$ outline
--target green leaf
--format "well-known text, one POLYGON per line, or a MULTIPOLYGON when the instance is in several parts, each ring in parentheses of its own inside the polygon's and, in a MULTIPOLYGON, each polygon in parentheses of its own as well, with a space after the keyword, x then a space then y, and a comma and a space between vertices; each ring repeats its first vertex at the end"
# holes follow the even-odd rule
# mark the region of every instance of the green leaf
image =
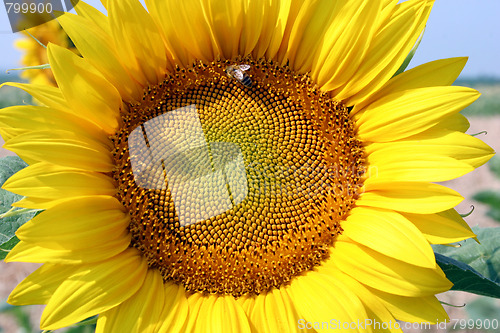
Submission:
POLYGON ((456 260, 438 253, 435 253, 436 261, 443 271, 448 279, 454 284, 451 290, 455 290, 464 291, 480 295, 498 298, 500 298, 500 285, 488 279, 468 265, 456 260))
POLYGON ((5 258, 10 250, 19 242, 19 239, 15 236, 8 241, 0 245, 0 260, 6 259, 5 258))
POLYGON ((400 67, 393 76, 393 77, 398 75, 404 72, 409 65, 409 64, 414 56, 420 44, 423 37, 423 35, 425 31, 425 28, 424 30, 419 37, 419 38, 409 53, 400 67))
POLYGON ((480 244, 471 239, 461 242, 461 246, 457 247, 451 247, 440 245, 432 245, 436 254, 436 261, 443 270, 450 281, 454 283, 452 290, 460 290, 482 295, 493 297, 500 298, 500 244, 498 240, 500 236, 500 228, 482 228, 476 227, 472 229, 476 234, 480 244))
MULTIPOLYGON (((30 210, 24 210, 22 214, 12 214, 12 216, 0 218, 0 258, 3 259, 6 254, 16 243, 15 232, 20 226, 32 218, 36 213, 36 211, 30 210)), ((23 160, 16 156, 8 156, 6 157, 0 158, 0 186, 11 176, 18 171, 26 167, 27 165, 23 160)), ((12 193, 0 188, 0 215, 11 210, 11 205, 15 202, 20 200, 22 196, 12 193)))

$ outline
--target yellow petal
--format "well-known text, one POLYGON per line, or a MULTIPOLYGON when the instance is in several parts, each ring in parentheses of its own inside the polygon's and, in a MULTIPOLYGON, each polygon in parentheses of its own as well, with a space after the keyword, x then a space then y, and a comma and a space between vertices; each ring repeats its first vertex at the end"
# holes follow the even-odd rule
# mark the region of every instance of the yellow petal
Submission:
POLYGON ((289 4, 289 7, 286 13, 286 21, 282 15, 283 19, 281 22, 285 25, 280 30, 280 34, 282 31, 282 37, 279 42, 278 50, 276 56, 280 64, 284 65, 288 63, 289 61, 287 53, 289 41, 293 30, 296 23, 301 12, 304 2, 299 0, 289 0, 284 2, 289 4))
POLYGON ((78 2, 74 8, 78 15, 83 17, 91 21, 103 31, 108 34, 110 33, 110 29, 106 15, 105 15, 97 9, 86 3, 82 1, 78 1, 78 2))
MULTIPOLYGON (((9 127, 9 132, 15 136, 22 134, 26 132, 51 130, 64 129, 82 136, 86 136, 112 148, 112 144, 105 132, 94 124, 83 118, 79 115, 50 108, 39 106, 27 106, 23 105, 4 108, 0 114, 0 127, 9 127)), ((9 138, 4 137, 6 142, 9 138)))
POLYGON ((393 93, 382 98, 370 105, 362 112, 355 115, 358 127, 359 135, 363 141, 376 142, 385 142, 398 140, 421 132, 435 125, 444 117, 458 112, 476 100, 480 95, 474 88, 454 87, 435 87, 421 88, 393 93))
POLYGON ((424 214, 438 212, 452 208, 459 204, 464 199, 458 193, 446 187, 435 184, 423 182, 388 182, 374 178, 370 178, 365 181, 365 191, 355 203, 360 206, 366 206, 390 209, 405 212, 424 214))
POLYGON ((120 56, 114 48, 113 42, 110 36, 96 26, 90 20, 68 13, 63 14, 58 20, 77 48, 84 58, 102 74, 118 91, 123 100, 131 102, 131 101, 138 100, 142 97, 143 89, 126 71, 120 61, 120 56))
MULTIPOLYGON (((328 275, 319 273, 314 271, 310 271, 304 275, 294 278, 290 286, 286 288, 292 299, 300 315, 306 322, 319 323, 330 323, 326 327, 322 325, 318 327, 312 327, 318 332, 331 332, 335 328, 341 328, 343 323, 357 323, 358 319, 368 318, 363 305, 357 296, 340 281, 335 279, 328 275)), ((370 331, 360 324, 357 331, 362 332, 370 331)))
POLYGON ((71 277, 62 282, 49 301, 42 315, 40 325, 42 329, 56 329, 67 326, 92 316, 106 311, 122 303, 136 293, 143 283, 147 270, 147 264, 141 257, 136 249, 130 249, 110 259, 99 263, 78 266, 71 277))
POLYGON ((376 26, 380 28, 393 14, 397 6, 398 1, 396 0, 382 0, 382 8, 378 18, 378 22, 377 22, 376 26))
POLYGON ((211 61, 215 60, 220 53, 219 47, 212 32, 212 28, 207 21, 206 10, 205 4, 198 0, 189 0, 181 2, 173 1, 145 1, 150 11, 154 11, 153 17, 157 17, 157 19, 167 40, 167 44, 170 45, 169 49, 175 54, 181 52, 189 53, 189 60, 182 57, 179 59, 182 65, 189 66, 194 60, 211 61))
POLYGON ((78 56, 68 50, 51 43, 48 48, 48 56, 54 75, 61 90, 71 108, 76 110, 90 120, 98 125, 110 135, 118 128, 118 117, 122 102, 121 97, 116 89, 103 77, 101 73, 93 68, 85 59, 78 56))
POLYGON ((237 303, 232 295, 221 296, 217 295, 212 295, 202 296, 198 293, 189 296, 188 301, 190 310, 186 332, 203 333, 207 333, 230 332, 234 333, 245 332, 251 332, 248 319, 241 305, 237 303))
POLYGON ((288 45, 287 56, 290 61, 291 68, 302 73, 311 70, 313 58, 311 52, 317 49, 319 44, 321 46, 322 38, 332 21, 339 13, 342 6, 355 7, 338 1, 318 0, 303 5, 300 10, 291 31, 288 45))
POLYGON ((319 41, 319 51, 314 56, 314 60, 312 68, 311 76, 324 91, 329 91, 344 85, 353 75, 363 59, 367 51, 369 45, 377 28, 376 24, 381 7, 381 1, 370 1, 348 2, 341 10, 330 24, 324 36, 317 34, 322 37, 310 36, 319 41))
POLYGON ((336 267, 358 281, 373 288, 394 294, 415 297, 433 295, 447 290, 453 286, 451 282, 447 280, 443 272, 437 267, 433 269, 420 267, 388 257, 361 245, 342 241, 337 241, 334 247, 331 251, 332 258, 335 258, 334 263, 336 267))
POLYGON ((467 118, 461 114, 457 113, 446 117, 441 120, 438 124, 423 132, 422 134, 429 133, 432 131, 446 130, 451 131, 457 131, 465 133, 469 128, 470 124, 467 118))
POLYGON ((253 52, 254 59, 258 59, 264 57, 267 59, 274 59, 279 51, 282 42, 284 38, 285 31, 289 17, 292 1, 288 0, 285 1, 275 0, 264 2, 265 9, 264 10, 264 16, 262 24, 262 30, 259 37, 259 40, 253 52))
POLYGON ((115 239, 110 240, 103 245, 93 247, 89 247, 74 249, 55 249, 39 246, 35 244, 21 241, 11 250, 5 259, 6 262, 30 262, 41 263, 64 264, 73 264, 90 263, 105 260, 114 256, 124 251, 129 247, 131 238, 129 234, 123 233, 115 239))
POLYGON ((189 315, 187 319, 186 327, 185 331, 195 333, 211 333, 211 324, 207 323, 208 319, 208 308, 213 306, 217 297, 218 296, 212 295, 208 295, 205 297, 199 293, 195 293, 188 296, 187 300, 189 307, 189 315))
POLYGON ((351 112, 354 113, 362 109, 366 106, 372 104, 379 99, 390 94, 401 91, 434 86, 449 86, 455 81, 464 67, 467 61, 468 57, 458 57, 454 58, 450 58, 433 61, 416 67, 406 71, 390 79, 379 91, 356 104, 351 112))
POLYGON ((450 319, 449 318, 439 301, 433 295, 415 298, 386 293, 379 290, 370 288, 373 294, 375 294, 393 314, 398 320, 409 322, 414 322, 435 324, 439 322, 443 322, 450 319))
POLYGON ((376 332, 396 332, 401 333, 401 330, 395 325, 385 325, 388 329, 382 329, 382 323, 395 323, 395 319, 391 313, 372 291, 372 289, 361 284, 357 280, 342 272, 338 268, 333 265, 333 258, 331 258, 317 269, 324 274, 328 274, 333 278, 340 281, 348 288, 354 292, 363 304, 367 312, 367 319, 361 322, 367 326, 367 328, 371 328, 376 332))
POLYGON ((52 207, 57 204, 66 200, 67 199, 63 198, 55 200, 41 198, 31 197, 25 197, 20 200, 12 204, 13 207, 19 207, 33 209, 40 209, 44 210, 52 207))
POLYGON ((212 1, 210 0, 201 0, 202 5, 205 9, 206 19, 212 28, 212 32, 217 45, 219 46, 221 54, 220 55, 222 59, 231 59, 239 56, 239 40, 240 40, 243 28, 243 22, 242 17, 244 13, 243 1, 225 0, 212 1))
POLYGON ((131 332, 152 333, 156 332, 155 327, 160 319, 160 315, 163 308, 165 297, 162 277, 157 270, 148 270, 143 284, 135 294, 119 305, 103 313, 99 314, 99 318, 97 322, 96 333, 113 332, 131 332))
POLYGON ((61 92, 58 88, 46 85, 32 84, 27 84, 11 82, 7 82, 0 85, 0 88, 4 86, 10 86, 19 88, 25 91, 41 103, 56 110, 60 110, 64 111, 68 110, 68 105, 64 97, 61 92))
POLYGON ((447 244, 457 242, 465 239, 472 238, 476 236, 464 220, 454 209, 450 209, 450 210, 433 214, 421 214, 403 213, 403 215, 417 227, 431 244, 447 244))
POLYGON ((395 181, 425 181, 436 182, 454 179, 474 170, 474 168, 468 164, 450 157, 439 155, 434 155, 424 151, 420 153, 413 151, 408 147, 396 146, 389 146, 385 148, 375 151, 368 156, 367 161, 369 165, 370 177, 379 178, 395 181))
POLYGON ((260 333, 289 332, 301 332, 298 326, 300 318, 293 302, 284 288, 278 289, 274 288, 266 294, 261 294, 256 296, 248 297, 246 303, 243 307, 256 331, 260 333))
POLYGON ((237 303, 232 295, 227 295, 225 296, 218 296, 211 311, 212 313, 209 320, 212 325, 212 332, 221 332, 223 331, 239 333, 237 332, 250 333, 251 331, 247 316, 239 304, 237 303))
POLYGON ((429 244, 418 229, 409 221, 400 214, 396 212, 373 208, 368 208, 356 207, 351 212, 349 217, 342 224, 343 231, 342 235, 347 237, 358 243, 368 247, 387 256, 418 266, 434 268, 436 263, 433 251, 429 244))
POLYGON ((409 138, 403 141, 386 143, 376 143, 367 145, 365 148, 366 154, 371 154, 379 149, 381 152, 385 149, 406 149, 416 154, 427 154, 447 156, 461 161, 467 163, 475 168, 479 167, 488 161, 494 154, 493 149, 479 139, 463 133, 446 131, 440 131, 436 136, 423 133, 409 138))
MULTIPOLYGON (((113 197, 95 196, 91 197, 83 197, 65 201, 40 214, 20 227, 15 234, 23 241, 56 250, 84 250, 91 247, 101 247, 114 240, 122 239, 125 244, 129 239, 127 230, 130 220, 129 214, 125 213, 123 207, 119 201, 113 197)), ((119 246, 123 249, 123 245, 119 246)))
POLYGON ((52 131, 41 131, 24 133, 10 140, 4 144, 4 147, 17 153, 38 161, 43 161, 71 168, 77 168, 92 171, 108 172, 112 171, 114 166, 109 149, 105 148, 99 143, 77 135, 71 132, 62 130, 54 130, 52 131))
POLYGON ((187 323, 188 314, 189 308, 185 292, 184 287, 169 281, 164 284, 164 295, 165 299, 162 314, 161 312, 159 323, 158 321, 156 331, 160 333, 182 332, 186 332, 185 328, 187 323))
POLYGON ((423 29, 431 8, 431 2, 424 0, 417 0, 413 1, 409 1, 398 4, 388 22, 382 26, 376 34, 362 62, 353 75, 344 86, 337 89, 331 94, 338 99, 345 101, 346 105, 350 106, 356 104, 381 88, 393 75, 402 63, 413 46, 423 29))
POLYGON ((113 195, 117 192, 114 182, 109 176, 99 173, 70 169, 41 162, 21 170, 6 181, 2 187, 7 190, 25 196, 30 196, 48 199, 58 199, 78 196, 97 195, 113 195))
POLYGON ((73 274, 75 270, 75 266, 69 265, 64 265, 44 264, 18 284, 15 289, 11 293, 7 301, 9 304, 16 305, 47 304, 53 294, 63 281, 73 274))
MULTIPOLYGON (((266 3, 263 1, 247 1, 243 3, 243 9, 244 13, 241 18, 243 22, 243 27, 247 27, 241 31, 241 36, 239 42, 239 54, 244 57, 251 53, 254 49, 258 42, 260 37, 263 35, 262 30, 265 29, 265 24, 271 25, 276 21, 276 17, 271 16, 270 14, 275 14, 273 4, 278 3, 275 1, 270 1, 266 3), (272 22, 266 22, 267 19, 272 22)), ((269 34, 265 37, 269 38, 273 35, 269 34)))
MULTIPOLYGON (((166 51, 163 46, 163 42, 160 34, 156 26, 142 4, 137 0, 122 0, 108 2, 108 8, 109 22, 115 46, 122 60, 123 65, 135 80, 144 86, 157 83, 163 79, 166 71, 167 64, 166 51)), ((184 28, 193 22, 191 21, 185 21, 184 28)))
MULTIPOLYGON (((181 16, 185 14, 175 16, 178 12, 169 10, 175 6, 182 13, 192 11, 192 15, 198 19, 195 25, 199 25, 203 26, 206 20, 203 15, 204 10, 199 1, 195 1, 195 5, 190 5, 189 0, 187 6, 182 6, 182 2, 172 1, 167 1, 145 0, 146 5, 148 9, 149 14, 160 30, 163 42, 165 46, 167 55, 169 62, 184 66, 189 66, 196 60, 188 51, 189 47, 185 45, 182 35, 177 35, 176 29, 180 28, 175 24, 171 24, 181 16)), ((194 47, 198 47, 198 43, 205 43, 213 38, 211 33, 209 39, 201 38, 194 47)), ((201 29, 200 33, 207 34, 211 26, 207 25, 206 29, 201 29)), ((189 29, 192 29, 192 25, 189 23, 189 29)), ((184 27, 184 22, 180 27, 184 27)), ((213 41, 212 45, 216 44, 213 41)))

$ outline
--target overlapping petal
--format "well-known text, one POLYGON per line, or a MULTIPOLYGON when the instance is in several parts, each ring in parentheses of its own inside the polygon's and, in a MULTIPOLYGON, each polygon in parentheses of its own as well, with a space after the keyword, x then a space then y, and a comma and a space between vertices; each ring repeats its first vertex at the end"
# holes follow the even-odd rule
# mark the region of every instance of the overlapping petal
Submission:
POLYGON ((356 115, 359 135, 363 141, 372 142, 386 142, 398 140, 417 134, 435 125, 444 117, 458 112, 473 102, 480 96, 476 90, 470 88, 450 86, 451 87, 436 87, 412 89, 393 93, 382 98, 365 108, 364 112, 356 115))
POLYGON ((160 320, 160 316, 163 309, 165 298, 162 278, 157 270, 148 270, 142 286, 140 287, 138 291, 127 300, 115 307, 99 315, 96 330, 97 333, 104 332, 124 332, 129 331, 149 333, 157 332, 155 329, 157 324, 160 320))
POLYGON ((407 181, 403 182, 388 181, 384 179, 378 179, 375 177, 367 179, 365 183, 365 192, 361 194, 356 205, 390 209, 403 212, 418 213, 434 213, 455 207, 463 200, 462 196, 453 190, 441 185, 423 182, 411 182, 407 181))
POLYGON ((195 293, 188 297, 190 313, 187 324, 186 331, 196 333, 216 333, 221 331, 235 333, 251 333, 250 323, 242 307, 236 301, 232 295, 221 296, 215 295, 203 295, 199 293, 195 293))
POLYGON ((434 268, 436 264, 433 252, 427 241, 413 224, 401 215, 393 211, 389 211, 381 209, 358 207, 352 210, 350 215, 342 226, 344 230, 343 235, 358 243, 368 247, 387 256, 407 262, 421 267, 434 268))
POLYGON ((130 249, 110 259, 95 264, 83 265, 75 267, 72 275, 62 282, 52 295, 42 315, 41 324, 42 329, 55 329, 67 326, 112 308, 122 303, 136 293, 142 285, 147 273, 147 264, 140 256, 135 249, 130 249))
POLYGON ((35 197, 49 199, 57 199, 80 196, 101 195, 108 195, 113 196, 116 192, 116 186, 110 177, 101 173, 74 169, 70 169, 42 162, 41 162, 24 169, 17 173, 6 182, 4 183, 3 188, 15 193, 25 196, 35 197))
MULTIPOLYGON (((337 325, 356 323, 359 318, 367 318, 366 311, 359 298, 339 280, 329 275, 312 271, 307 273, 304 277, 294 279, 287 291, 295 303, 297 310, 301 316, 311 322, 318 323, 330 322, 334 319, 337 325), (333 318, 331 314, 335 314, 333 318)), ((318 328, 314 328, 319 332, 326 332, 330 331, 330 326, 325 327, 318 328)), ((355 327, 360 332, 366 332, 370 329, 361 325, 360 327, 355 327)))
POLYGON ((69 106, 80 113, 86 118, 100 126, 105 131, 109 134, 114 133, 117 129, 119 112, 122 107, 122 101, 119 93, 111 83, 105 79, 103 75, 86 61, 72 52, 63 48, 52 44, 48 48, 48 54, 49 60, 53 67, 53 73, 64 96, 69 106))
POLYGON ((112 170, 114 166, 110 154, 109 148, 103 146, 100 142, 81 136, 69 131, 56 129, 52 131, 43 131, 29 132, 16 136, 5 143, 4 147, 22 156, 38 161, 42 161, 71 168, 78 168, 90 171, 108 172, 112 170))
POLYGON ((438 267, 434 268, 427 268, 415 266, 403 261, 388 257, 364 246, 350 242, 342 241, 337 241, 330 254, 335 258, 334 265, 343 272, 354 278, 363 284, 382 291, 393 294, 411 297, 419 297, 433 295, 447 290, 452 286, 451 282, 447 280, 443 272, 438 267))

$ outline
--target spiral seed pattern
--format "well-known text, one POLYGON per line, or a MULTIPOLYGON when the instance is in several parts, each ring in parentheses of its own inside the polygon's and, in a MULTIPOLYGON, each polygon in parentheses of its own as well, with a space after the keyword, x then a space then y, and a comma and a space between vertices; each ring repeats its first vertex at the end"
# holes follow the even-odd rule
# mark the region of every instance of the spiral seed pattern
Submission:
POLYGON ((118 198, 128 210, 131 218, 129 230, 132 236, 131 246, 137 248, 147 259, 150 267, 158 269, 166 280, 182 284, 187 291, 234 295, 257 294, 282 286, 295 277, 318 265, 328 257, 328 249, 342 231, 341 224, 358 198, 363 179, 363 151, 345 107, 317 89, 307 76, 294 73, 287 68, 268 62, 245 59, 238 62, 251 65, 247 73, 253 82, 251 88, 224 73, 224 69, 236 62, 220 61, 208 64, 198 63, 188 68, 179 68, 161 83, 146 90, 141 102, 129 105, 123 112, 121 130, 112 137, 115 147, 113 154, 116 164, 113 175, 118 185, 118 198))

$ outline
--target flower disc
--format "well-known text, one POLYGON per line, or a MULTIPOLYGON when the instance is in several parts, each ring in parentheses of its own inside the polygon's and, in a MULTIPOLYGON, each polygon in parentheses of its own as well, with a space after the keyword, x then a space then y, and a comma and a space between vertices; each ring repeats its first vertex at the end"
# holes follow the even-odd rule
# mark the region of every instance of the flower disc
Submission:
POLYGON ((164 279, 183 284, 187 290, 232 295, 257 294, 282 285, 293 277, 317 265, 328 256, 328 248, 341 231, 340 222, 346 218, 358 195, 358 190, 362 185, 362 151, 345 107, 318 90, 306 76, 294 74, 288 68, 246 59, 251 68, 239 78, 226 74, 228 66, 238 66, 227 61, 196 65, 188 69, 181 69, 158 85, 149 88, 142 102, 129 106, 129 111, 123 114, 123 126, 113 138, 115 145, 114 156, 117 166, 114 177, 119 185, 118 197, 131 213, 132 246, 138 248, 148 260, 149 266, 159 269, 164 279))

